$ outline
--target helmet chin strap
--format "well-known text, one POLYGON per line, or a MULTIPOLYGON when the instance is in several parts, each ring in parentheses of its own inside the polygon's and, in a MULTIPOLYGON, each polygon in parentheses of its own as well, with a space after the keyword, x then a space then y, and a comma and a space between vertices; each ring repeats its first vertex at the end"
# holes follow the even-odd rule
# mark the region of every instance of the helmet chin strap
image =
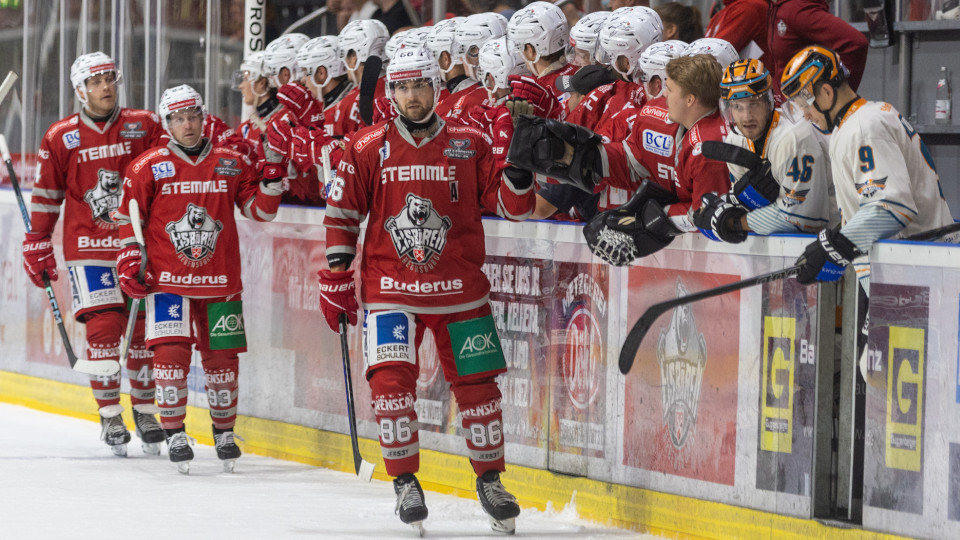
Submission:
POLYGON ((834 94, 829 107, 825 110, 821 109, 815 99, 813 105, 813 107, 824 116, 827 127, 827 132, 832 132, 834 125, 834 120, 829 116, 829 111, 833 109, 836 104, 838 97, 838 93, 836 92, 836 88, 834 88, 834 94))

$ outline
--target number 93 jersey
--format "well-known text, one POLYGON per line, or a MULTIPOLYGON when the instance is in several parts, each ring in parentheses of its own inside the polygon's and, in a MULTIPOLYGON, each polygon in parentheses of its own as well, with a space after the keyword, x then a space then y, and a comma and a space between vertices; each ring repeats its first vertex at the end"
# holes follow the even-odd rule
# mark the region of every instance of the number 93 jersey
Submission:
POLYGON ((863 206, 878 205, 891 213, 904 227, 896 237, 902 237, 954 223, 944 198, 933 160, 927 148, 911 125, 887 102, 871 102, 859 97, 838 121, 830 141, 830 153, 837 200, 841 213, 841 221, 846 224, 863 206))

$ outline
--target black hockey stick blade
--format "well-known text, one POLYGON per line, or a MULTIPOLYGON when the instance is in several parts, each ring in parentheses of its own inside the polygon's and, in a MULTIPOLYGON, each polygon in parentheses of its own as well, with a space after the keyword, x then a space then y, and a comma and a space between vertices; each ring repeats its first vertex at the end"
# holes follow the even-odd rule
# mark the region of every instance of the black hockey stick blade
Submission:
POLYGON ((703 155, 707 158, 737 165, 749 169, 751 169, 760 164, 762 160, 758 155, 751 151, 740 146, 720 141, 716 141, 711 140, 701 142, 701 150, 703 155))
POLYGON ((800 265, 756 276, 737 282, 683 296, 655 304, 647 308, 630 330, 621 350, 619 358, 619 368, 622 374, 627 374, 631 369, 643 340, 657 318, 664 313, 682 305, 725 294, 755 285, 779 280, 794 276, 800 271, 800 265))
POLYGON ((362 78, 360 84, 358 102, 359 113, 364 123, 368 126, 373 125, 373 106, 376 89, 382 67, 382 59, 377 56, 370 56, 365 60, 362 78))
POLYGON ((915 241, 928 241, 935 240, 952 233, 960 231, 960 222, 959 222, 948 225, 927 231, 920 232, 904 238, 904 240, 915 241))
POLYGON ((344 373, 346 399, 351 442, 355 472, 359 478, 368 482, 371 480, 375 465, 363 459, 360 453, 358 440, 352 383, 347 335, 348 322, 346 313, 341 313, 339 317, 339 327, 344 373))

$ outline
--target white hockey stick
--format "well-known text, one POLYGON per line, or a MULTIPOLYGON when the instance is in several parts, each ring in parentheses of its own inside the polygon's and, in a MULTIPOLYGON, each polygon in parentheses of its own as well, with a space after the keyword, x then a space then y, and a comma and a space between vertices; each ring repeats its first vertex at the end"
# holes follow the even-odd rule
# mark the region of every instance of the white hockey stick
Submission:
POLYGON ((12 88, 19 76, 13 71, 9 71, 2 84, 0 84, 0 103, 2 103, 6 96, 12 88))
MULTIPOLYGON (((116 361, 110 360, 92 361, 85 359, 78 359, 72 347, 65 327, 60 309, 48 275, 45 271, 42 277, 45 291, 67 355, 70 365, 74 370, 96 376, 112 376, 120 371, 120 364, 116 361)), ((30 218, 27 210, 4 135, 0 134, 0 155, 5 162, 18 203, 26 230, 30 232, 31 228, 30 218)), ((7 82, 4 82, 0 91, 8 92, 7 82)))
MULTIPOLYGON (((139 245, 141 253, 141 264, 138 275, 138 280, 142 280, 145 273, 147 262, 147 257, 138 204, 135 199, 131 199, 129 203, 128 213, 134 233, 134 235, 139 245)), ((137 298, 132 298, 127 324, 121 345, 120 354, 120 361, 121 365, 125 365, 128 357, 139 309, 141 299, 137 298)))
POLYGON ((324 186, 323 193, 323 198, 326 199, 333 180, 330 158, 330 151, 325 144, 321 151, 321 166, 323 185, 324 186))

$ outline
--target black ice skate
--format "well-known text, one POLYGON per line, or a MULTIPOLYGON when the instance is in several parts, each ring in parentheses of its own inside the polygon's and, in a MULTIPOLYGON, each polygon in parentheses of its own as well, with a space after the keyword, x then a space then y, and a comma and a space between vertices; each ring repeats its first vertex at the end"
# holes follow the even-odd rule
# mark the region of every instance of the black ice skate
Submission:
POLYGON ((521 511, 514 496, 507 491, 500 481, 498 471, 492 470, 477 478, 477 492, 479 500, 484 510, 491 518, 491 528, 495 531, 510 534, 515 533, 515 519, 521 511))
POLYGON ((238 445, 236 444, 235 439, 243 439, 234 433, 232 429, 220 429, 213 426, 213 431, 215 446, 219 460, 222 460, 223 472, 230 473, 234 472, 235 463, 242 453, 238 445))
POLYGON ((182 427, 177 429, 165 430, 167 437, 169 460, 176 464, 178 471, 182 474, 189 474, 190 462, 195 456, 191 447, 193 440, 185 432, 185 428, 182 427))
POLYGON ((120 457, 127 457, 127 444, 131 438, 130 434, 123 422, 121 414, 124 409, 120 404, 102 407, 100 410, 101 429, 100 439, 110 446, 114 455, 120 457))
POLYGON ((139 404, 133 406, 133 415, 135 426, 136 435, 141 439, 141 445, 145 454, 159 456, 161 451, 160 443, 166 439, 165 434, 159 423, 154 415, 159 412, 157 406, 150 404, 139 404))
POLYGON ((395 511, 403 522, 412 526, 421 537, 424 533, 422 522, 428 517, 428 510, 425 504, 423 491, 416 477, 409 472, 394 479, 394 488, 397 495, 397 501, 395 511))

